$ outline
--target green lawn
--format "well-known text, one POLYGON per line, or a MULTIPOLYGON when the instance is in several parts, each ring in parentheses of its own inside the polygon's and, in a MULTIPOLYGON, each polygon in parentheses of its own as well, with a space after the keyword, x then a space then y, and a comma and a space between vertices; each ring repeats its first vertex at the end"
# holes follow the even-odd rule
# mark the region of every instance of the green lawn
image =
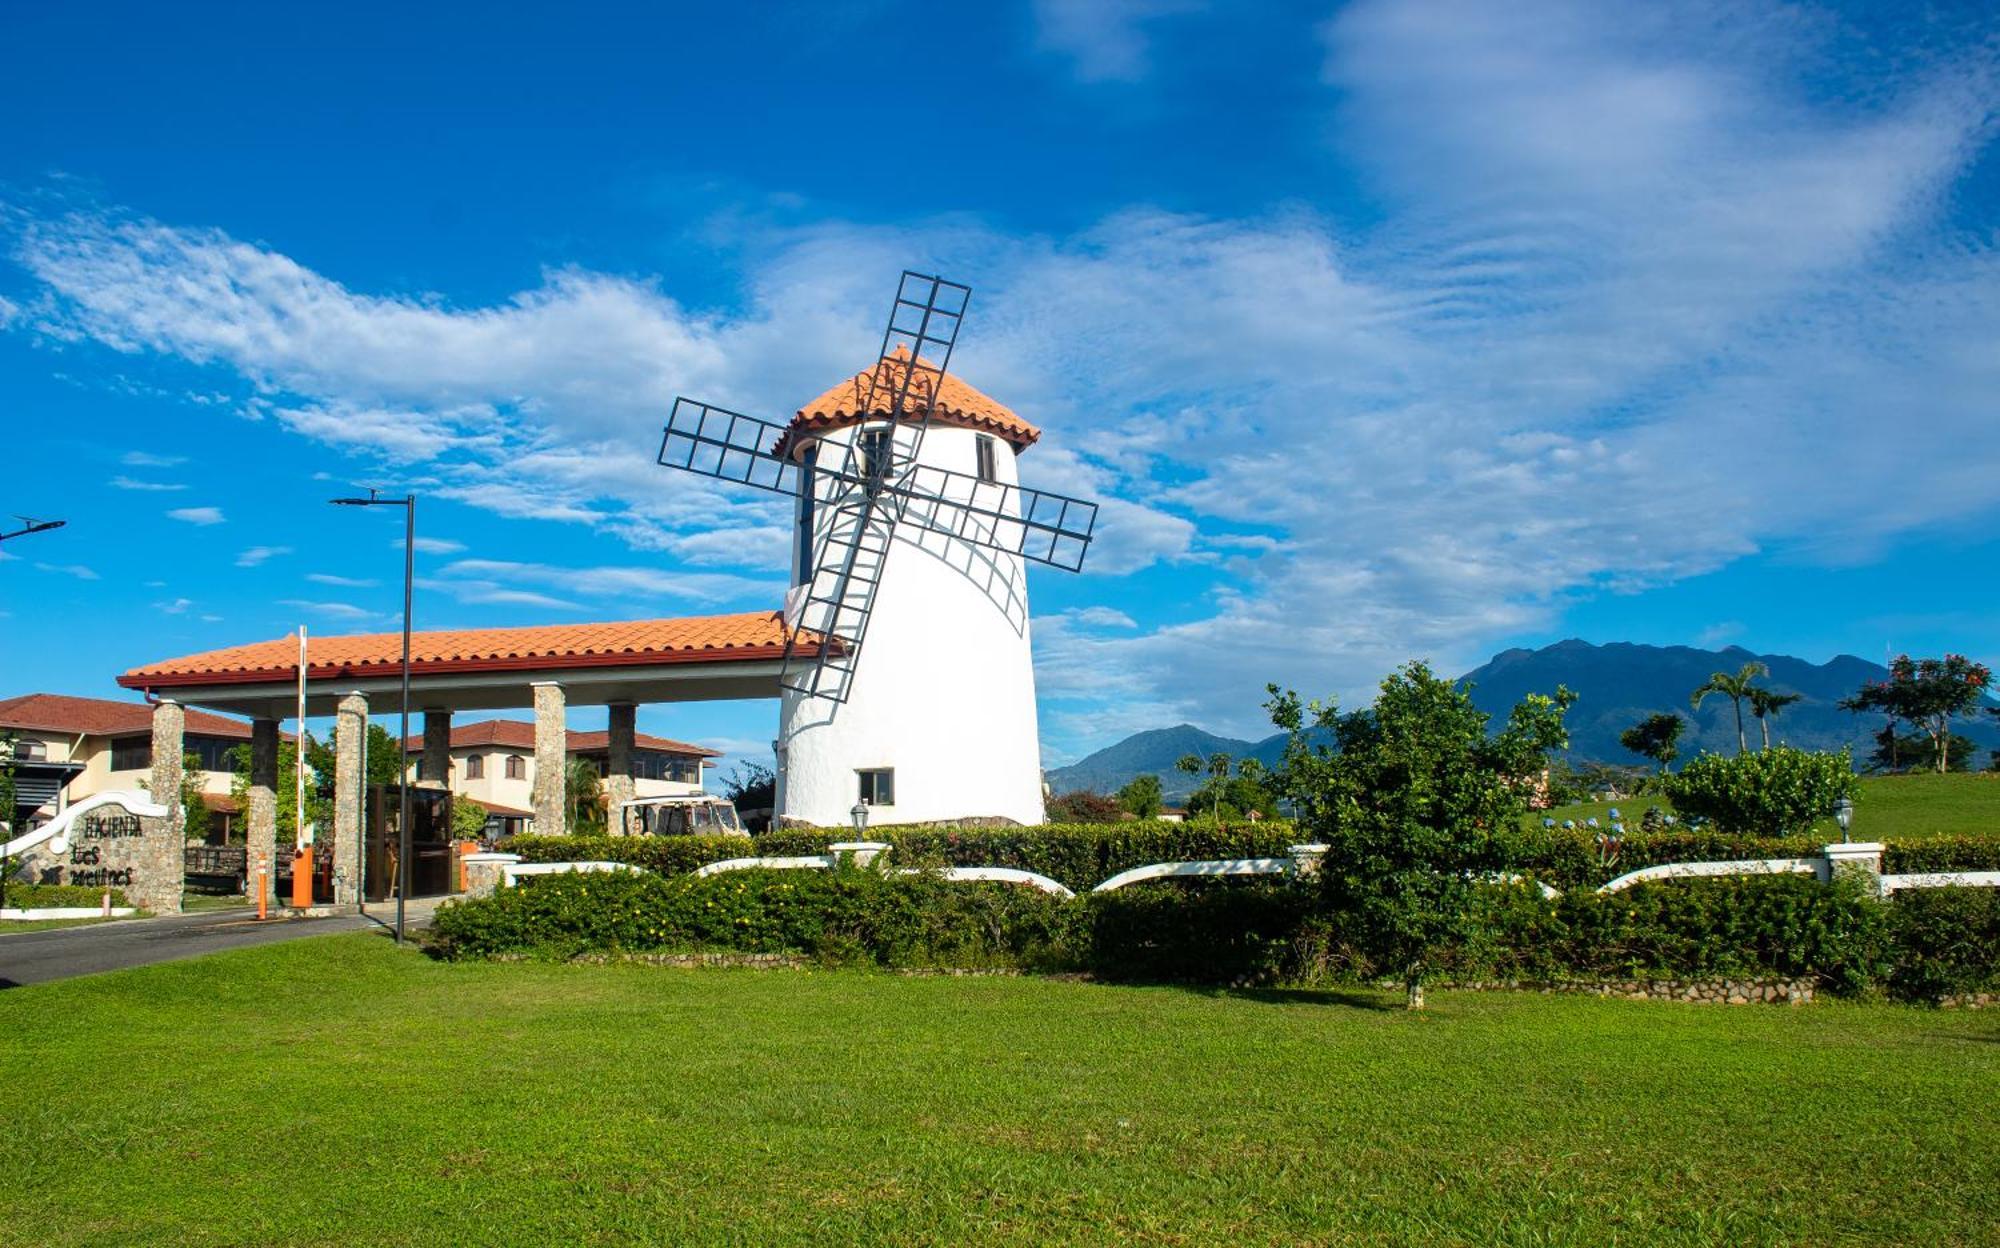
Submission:
MULTIPOLYGON (((1852 834, 1855 840, 1915 839, 1935 835, 1986 835, 2000 838, 2000 773, 1962 773, 1861 777, 1852 834)), ((1592 815, 1608 823, 1608 810, 1615 806, 1633 826, 1649 805, 1671 811, 1672 803, 1665 798, 1648 796, 1610 802, 1580 803, 1553 809, 1536 816, 1583 821, 1592 815)), ((1829 818, 1818 830, 1831 840, 1839 839, 1838 827, 1829 818)))
POLYGON ((2000 1014, 1837 1004, 1801 1008, 1684 1006, 1521 994, 1436 994, 1431 1012, 1410 1016, 1375 994, 1218 993, 1042 980, 429 962, 376 937, 342 935, 0 994, 0 1079, 10 1090, 0 1161, 0 1237, 19 1244, 896 1242, 1423 1243, 1533 1244, 1995 1243, 2000 1205, 2000 1014))

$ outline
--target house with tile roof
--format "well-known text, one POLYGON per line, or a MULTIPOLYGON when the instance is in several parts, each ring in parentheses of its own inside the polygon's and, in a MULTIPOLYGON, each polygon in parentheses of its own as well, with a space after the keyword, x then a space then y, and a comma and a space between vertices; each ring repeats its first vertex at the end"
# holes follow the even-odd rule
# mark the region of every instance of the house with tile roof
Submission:
MULTIPOLYGON (((532 801, 536 768, 534 724, 530 721, 503 718, 452 724, 445 781, 457 799, 473 801, 488 812, 488 836, 508 836, 525 832, 533 818, 532 801)), ((630 768, 635 797, 699 794, 704 791, 704 771, 720 753, 695 744, 634 732, 630 768)), ((565 759, 590 762, 599 777, 610 778, 610 735, 609 731, 566 731, 565 759)), ((440 779, 424 770, 424 737, 412 734, 405 745, 413 760, 409 774, 413 783, 440 779)))
MULTIPOLYGON (((39 785, 17 780, 23 798, 22 827, 33 827, 54 817, 70 804, 106 790, 140 791, 149 783, 152 763, 152 708, 144 702, 101 699, 36 692, 0 700, 0 732, 13 736, 16 763, 48 765, 34 768, 39 785)), ((193 709, 187 713, 183 752, 199 758, 198 784, 212 815, 211 835, 224 834, 241 813, 231 796, 229 751, 250 741, 251 727, 248 721, 193 709)))

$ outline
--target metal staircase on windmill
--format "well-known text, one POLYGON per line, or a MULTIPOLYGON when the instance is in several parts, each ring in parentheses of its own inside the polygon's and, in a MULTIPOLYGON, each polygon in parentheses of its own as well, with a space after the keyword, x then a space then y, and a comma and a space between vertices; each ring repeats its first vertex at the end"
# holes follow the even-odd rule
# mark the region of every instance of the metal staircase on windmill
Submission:
POLYGON ((817 462, 815 447, 798 459, 789 453, 789 427, 683 397, 676 398, 660 449, 659 464, 829 505, 834 509, 824 540, 813 544, 810 571, 786 602, 787 647, 780 683, 785 690, 842 703, 849 698, 867 627, 898 525, 904 524, 1069 571, 1079 570, 1093 534, 1098 504, 919 462, 919 456, 970 298, 971 288, 939 277, 903 272, 876 364, 867 376, 858 425, 835 464, 817 462))

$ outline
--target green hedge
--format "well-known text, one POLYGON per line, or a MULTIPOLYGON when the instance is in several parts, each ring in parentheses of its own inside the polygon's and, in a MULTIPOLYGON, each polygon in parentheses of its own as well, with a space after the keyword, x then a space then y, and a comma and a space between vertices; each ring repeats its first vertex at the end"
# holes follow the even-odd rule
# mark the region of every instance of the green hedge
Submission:
MULTIPOLYGON (((1297 836, 1289 823, 1273 821, 1220 825, 1210 822, 1131 821, 1113 824, 1052 824, 1021 828, 894 827, 871 831, 869 837, 893 845, 892 861, 899 866, 1003 866, 1034 871, 1083 892, 1122 870, 1155 862, 1284 856, 1297 836)), ((667 874, 683 874, 707 863, 736 857, 805 855, 823 852, 830 843, 851 839, 851 833, 780 830, 748 840, 740 837, 515 837, 500 847, 532 861, 602 860, 627 862, 667 874)))
MULTIPOLYGON (((9 881, 5 889, 5 904, 7 908, 101 907, 104 891, 101 887, 55 884, 30 884, 9 881)), ((121 889, 111 889, 111 903, 115 908, 129 905, 121 889)))
MULTIPOLYGON (((1044 825, 1030 828, 975 829, 922 826, 883 829, 870 835, 894 845, 893 862, 905 866, 1003 866, 1033 870, 1081 892, 1128 868, 1154 862, 1285 855, 1299 834, 1286 822, 1239 823, 1132 821, 1115 824, 1044 825)), ((1724 833, 1710 824, 1696 829, 1683 825, 1647 831, 1630 822, 1616 862, 1601 866, 1594 829, 1526 826, 1499 840, 1489 869, 1529 873, 1564 892, 1594 888, 1630 870, 1674 862, 1815 856, 1826 842, 1819 836, 1772 837, 1724 833)), ((836 831, 777 831, 756 837, 516 837, 502 847, 531 861, 601 860, 627 862, 661 874, 682 875, 708 863, 740 856, 817 854, 844 836, 836 831)), ((2000 837, 1960 835, 1887 842, 1884 871, 2000 870, 2000 837)))
MULTIPOLYGON (((1328 913, 1310 882, 1264 879, 1160 882, 1067 902, 1027 888, 847 869, 838 871, 742 871, 705 879, 617 873, 544 876, 484 899, 441 906, 428 938, 432 952, 449 960, 506 955, 561 959, 588 953, 705 952, 788 953, 834 963, 917 968, 999 968, 1088 972, 1102 978, 1216 984, 1357 982, 1381 974, 1352 952, 1340 915, 1328 913)), ((1824 886, 1808 876, 1770 876, 1650 883, 1607 896, 1582 891, 1551 901, 1529 886, 1498 885, 1479 892, 1479 938, 1432 968, 1441 980, 1808 979, 1835 993, 1887 992, 1911 1001, 2000 987, 2000 893, 1982 889, 1919 890, 1884 903, 1852 880, 1824 886)))
POLYGON ((1006 886, 949 884, 932 876, 888 876, 870 870, 739 871, 704 879, 615 872, 546 876, 477 900, 441 905, 425 939, 429 950, 446 959, 507 955, 562 959, 585 953, 721 951, 800 954, 833 964, 860 963, 889 967, 1061 969, 1071 963, 1072 908, 1037 890, 1006 886))

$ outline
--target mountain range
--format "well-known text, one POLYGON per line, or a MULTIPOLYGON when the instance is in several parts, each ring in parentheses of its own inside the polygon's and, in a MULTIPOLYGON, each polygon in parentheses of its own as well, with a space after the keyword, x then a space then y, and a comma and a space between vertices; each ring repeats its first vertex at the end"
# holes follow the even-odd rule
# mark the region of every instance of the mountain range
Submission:
MULTIPOLYGON (((1763 685, 1802 697, 1771 720, 1773 740, 1807 749, 1853 748, 1858 758, 1868 752, 1883 721, 1879 715, 1857 716, 1836 705, 1866 683, 1888 676, 1882 665, 1844 654, 1819 665, 1783 655, 1759 655, 1736 645, 1719 650, 1626 643, 1594 644, 1572 638, 1537 650, 1510 648, 1462 677, 1477 707, 1498 719, 1528 692, 1551 693, 1561 684, 1579 695, 1567 718, 1571 737, 1570 762, 1646 763, 1620 746, 1618 735, 1648 714, 1673 711, 1689 722, 1680 746, 1683 760, 1701 751, 1730 752, 1736 748, 1735 712, 1727 698, 1712 698, 1698 711, 1689 710, 1689 693, 1716 671, 1734 672, 1747 662, 1760 661, 1771 670, 1763 685)), ((1226 737, 1187 724, 1140 732, 1047 775, 1055 793, 1085 789, 1109 794, 1139 774, 1158 774, 1170 802, 1186 795, 1196 784, 1173 766, 1182 755, 1221 753, 1275 763, 1285 742, 1279 733, 1256 741, 1226 737)), ((2000 735, 1987 720, 1966 719, 1955 730, 1990 749, 2000 745, 2000 735)), ((1760 739, 1757 725, 1745 710, 1745 730, 1754 749, 1760 739)))

